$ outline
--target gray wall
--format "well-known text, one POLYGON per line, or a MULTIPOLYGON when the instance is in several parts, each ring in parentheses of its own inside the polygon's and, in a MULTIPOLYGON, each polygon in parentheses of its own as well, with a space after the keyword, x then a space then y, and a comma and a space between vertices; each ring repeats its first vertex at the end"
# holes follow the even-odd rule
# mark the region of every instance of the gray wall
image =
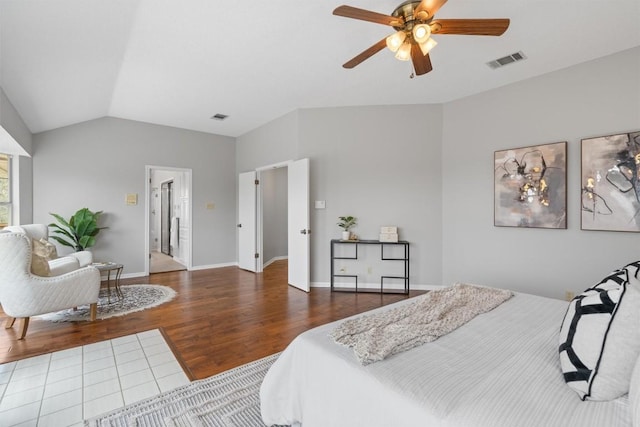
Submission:
POLYGON ((246 172, 260 167, 298 158, 297 154, 299 139, 299 111, 296 110, 237 138, 236 151, 236 168, 238 173, 246 172))
MULTIPOLYGON (((376 238, 380 225, 399 225, 401 238, 411 241, 412 284, 437 285, 466 281, 561 298, 566 290, 581 291, 613 269, 638 258, 638 234, 580 231, 580 138, 640 129, 640 47, 624 52, 446 104, 428 105, 304 109, 295 111, 242 136, 236 142, 231 138, 111 118, 101 119, 35 135, 33 141, 34 222, 50 222, 49 211, 69 215, 82 206, 105 210, 105 225, 109 226, 95 250, 97 258, 127 260, 127 273, 143 271, 144 205, 125 206, 124 195, 135 191, 143 201, 145 165, 193 168, 194 212, 194 267, 236 262, 237 174, 270 164, 307 157, 311 158, 311 200, 326 200, 327 209, 311 211, 312 245, 312 283, 321 284, 329 282, 329 239, 338 237, 337 216, 349 214, 359 218, 355 232, 362 238, 376 238), (568 141, 568 230, 498 228, 493 226, 493 151, 560 141, 568 141), (215 202, 215 210, 205 210, 207 202, 215 202)), ((9 119, 4 111, 0 123, 8 130, 17 123, 12 135, 27 148, 31 137, 21 120, 9 119)), ((6 111, 6 98, 1 92, 2 110, 6 111)), ((24 170, 28 182, 30 163, 24 170)))
POLYGON ((311 282, 324 285, 330 281, 329 240, 340 237, 340 229, 335 225, 339 215, 352 215, 358 217, 358 225, 353 231, 362 238, 377 239, 380 225, 397 225, 400 229, 400 238, 411 241, 411 281, 415 284, 437 285, 441 283, 441 228, 442 220, 441 147, 442 107, 429 105, 353 107, 299 110, 237 139, 237 173, 291 159, 310 158, 311 180, 311 200, 326 200, 326 210, 311 209, 312 251, 311 282))
MULTIPOLYGON (((12 167, 17 170, 18 182, 18 186, 17 191, 14 191, 14 202, 17 208, 17 218, 12 219, 13 224, 28 224, 33 222, 33 189, 32 170, 33 166, 32 159, 26 156, 14 156, 12 162, 12 167)), ((2 89, 0 87, 0 124, 20 145, 28 154, 33 154, 32 143, 32 135, 24 122, 2 89)))
POLYGON ((613 269, 640 258, 638 234, 580 230, 580 138, 640 130, 640 47, 631 50, 446 104, 444 108, 443 145, 443 282, 467 281, 564 299, 565 290, 581 291, 594 284, 613 269), (493 154, 495 150, 556 142, 567 141, 568 157, 568 230, 502 228, 493 226, 493 154))
POLYGON ((268 263, 273 260, 288 256, 288 170, 286 167, 275 168, 262 171, 260 175, 260 181, 262 192, 263 246, 263 255, 262 259, 264 263, 268 263))
POLYGON ((11 102, 6 95, 4 91, 0 87, 0 124, 20 145, 27 153, 32 154, 32 135, 24 122, 11 102))
POLYGON ((191 168, 193 173, 193 267, 231 263, 235 263, 235 194, 231 191, 236 181, 234 168, 235 150, 233 138, 113 118, 103 118, 34 135, 34 222, 51 222, 50 211, 68 217, 81 207, 105 211, 102 224, 110 228, 102 232, 93 251, 95 259, 125 262, 125 274, 139 274, 144 271, 144 235, 145 165, 191 168), (126 193, 137 193, 139 202, 137 206, 126 206, 125 198, 126 193), (206 210, 206 203, 215 203, 215 210, 206 210))

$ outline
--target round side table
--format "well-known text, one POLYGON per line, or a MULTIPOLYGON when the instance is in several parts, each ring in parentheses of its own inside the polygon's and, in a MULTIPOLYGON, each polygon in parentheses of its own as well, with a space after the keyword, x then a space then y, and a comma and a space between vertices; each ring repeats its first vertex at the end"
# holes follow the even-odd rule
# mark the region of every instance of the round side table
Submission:
POLYGON ((123 264, 112 262, 98 262, 90 264, 102 273, 107 272, 107 288, 108 302, 110 305, 111 291, 111 273, 114 272, 114 289, 115 293, 119 301, 124 297, 120 288, 120 279, 122 272, 123 268, 123 264))

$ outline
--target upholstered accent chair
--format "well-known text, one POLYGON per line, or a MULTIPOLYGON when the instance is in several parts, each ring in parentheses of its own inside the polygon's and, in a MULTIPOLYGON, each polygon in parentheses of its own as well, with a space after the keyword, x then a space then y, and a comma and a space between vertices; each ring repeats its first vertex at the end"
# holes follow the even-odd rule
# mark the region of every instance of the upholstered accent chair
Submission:
MULTIPOLYGON (((50 266, 54 275, 59 275, 58 271, 64 272, 69 271, 69 267, 62 267, 61 265, 71 262, 68 257, 75 258, 78 262, 79 265, 75 269, 89 265, 93 262, 93 257, 91 251, 80 251, 69 254, 64 257, 59 257, 49 261, 50 266), (59 268, 61 270, 55 270, 59 268)), ((27 224, 25 225, 4 227, 3 231, 8 231, 12 232, 23 233, 33 240, 43 241, 48 241, 48 226, 45 224, 27 224)))
MULTIPOLYGON (((38 276, 32 272, 32 239, 28 233, 12 228, 0 230, 0 304, 7 318, 5 329, 11 328, 17 318, 21 319, 20 339, 25 338, 30 317, 88 304, 90 305, 91 320, 95 320, 100 282, 100 273, 94 266, 81 267, 77 256, 66 256, 49 261, 50 267, 49 276, 38 276)), ((38 237, 33 233, 33 238, 38 237)))

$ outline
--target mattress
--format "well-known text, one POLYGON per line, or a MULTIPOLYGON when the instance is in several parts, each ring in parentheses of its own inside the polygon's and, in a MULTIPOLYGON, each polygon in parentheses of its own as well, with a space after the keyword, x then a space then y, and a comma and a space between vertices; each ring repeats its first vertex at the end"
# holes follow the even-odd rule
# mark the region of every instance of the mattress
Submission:
MULTIPOLYGON (((328 334, 339 322, 330 323, 301 334, 289 345, 267 374, 261 388, 261 410, 265 424, 300 424, 306 427, 323 426, 389 426, 550 427, 631 426, 628 396, 606 402, 584 402, 563 380, 558 357, 558 333, 568 304, 563 301, 517 293, 513 298, 491 311, 480 315, 455 331, 432 342, 366 366, 359 365, 351 349, 334 343, 328 334)), ((410 303, 410 299, 373 311, 385 310, 400 304, 410 303)))

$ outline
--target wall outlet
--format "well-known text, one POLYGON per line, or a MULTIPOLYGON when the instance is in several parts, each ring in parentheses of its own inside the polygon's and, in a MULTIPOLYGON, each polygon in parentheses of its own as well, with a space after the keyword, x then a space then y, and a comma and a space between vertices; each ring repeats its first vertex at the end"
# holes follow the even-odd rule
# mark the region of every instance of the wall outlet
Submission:
POLYGON ((575 295, 575 293, 573 291, 567 290, 565 292, 565 299, 566 301, 570 301, 574 299, 575 295))

